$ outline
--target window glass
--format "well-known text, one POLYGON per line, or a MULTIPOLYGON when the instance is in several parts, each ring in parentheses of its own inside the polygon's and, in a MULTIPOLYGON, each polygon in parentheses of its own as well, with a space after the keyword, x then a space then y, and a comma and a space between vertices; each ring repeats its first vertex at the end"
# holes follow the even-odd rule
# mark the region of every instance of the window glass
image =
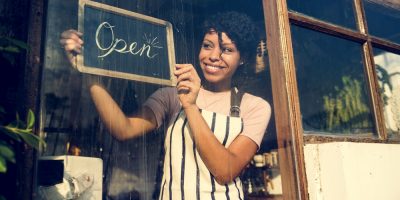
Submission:
MULTIPOLYGON (((163 118, 161 128, 137 138, 120 141, 111 136, 107 128, 106 123, 102 122, 90 95, 89 86, 94 82, 101 84, 120 107, 122 111, 128 115, 136 113, 149 96, 164 86, 145 82, 128 80, 79 72, 71 66, 60 45, 60 34, 65 30, 78 28, 78 1, 48 0, 46 15, 44 66, 41 93, 41 127, 42 135, 48 146, 40 152, 40 160, 38 164, 38 193, 40 197, 46 196, 50 199, 59 199, 50 195, 67 195, 70 189, 60 190, 52 186, 58 184, 70 186, 69 180, 94 180, 90 192, 82 193, 82 199, 93 197, 97 199, 159 199, 163 169, 165 137, 171 119, 163 118), (65 165, 64 174, 58 177, 60 164, 65 165), (47 172, 48 168, 53 169, 51 176, 47 172)), ((259 29, 261 36, 258 47, 253 49, 253 53, 259 53, 249 61, 251 68, 248 72, 242 90, 265 99, 273 107, 266 47, 266 42, 262 1, 258 0, 251 3, 245 1, 235 0, 226 5, 226 1, 171 0, 173 1, 149 0, 130 1, 98 0, 97 2, 150 16, 171 22, 173 28, 176 63, 190 63, 198 67, 198 57, 203 37, 200 29, 202 21, 207 17, 216 13, 233 10, 245 13, 253 19, 259 29)), ((241 176, 245 199, 253 199, 262 198, 279 199, 282 193, 281 180, 278 162, 276 135, 273 114, 258 152, 241 176)), ((121 38, 116 33, 115 38, 129 42, 129 38, 121 38)), ((230 104, 230 98, 226 98, 226 104, 230 104)))
POLYGON ((384 112, 385 124, 387 132, 390 137, 400 137, 400 55, 396 54, 380 49, 374 48, 374 57, 375 67, 378 77, 379 85, 379 89, 384 106, 384 112))
POLYGON ((294 52, 299 95, 303 126, 305 132, 325 134, 368 134, 373 133, 374 129, 364 74, 361 50, 362 45, 307 29, 292 25, 293 48, 294 52))
POLYGON ((326 0, 315 0, 311 1, 293 0, 288 0, 287 2, 289 11, 298 12, 315 18, 321 20, 355 30, 357 29, 354 8, 352 0, 338 0, 334 1, 326 0))
POLYGON ((400 23, 400 2, 395 0, 390 0, 386 1, 380 0, 365 0, 363 1, 367 22, 369 34, 400 44, 400 27, 398 26, 400 23))

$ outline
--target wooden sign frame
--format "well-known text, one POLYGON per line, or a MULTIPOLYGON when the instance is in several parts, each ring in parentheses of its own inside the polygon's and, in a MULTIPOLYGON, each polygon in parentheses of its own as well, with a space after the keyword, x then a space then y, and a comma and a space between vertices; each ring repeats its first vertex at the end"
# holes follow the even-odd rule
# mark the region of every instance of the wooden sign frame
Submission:
POLYGON ((85 66, 84 61, 84 49, 82 53, 77 55, 77 61, 76 66, 79 71, 85 73, 100 75, 131 80, 150 83, 171 86, 176 86, 176 78, 173 73, 175 68, 175 56, 173 34, 172 24, 170 22, 148 16, 130 11, 119 8, 96 2, 88 0, 79 0, 78 26, 78 30, 83 33, 85 32, 84 27, 85 5, 95 9, 123 16, 142 21, 142 22, 163 27, 165 27, 166 31, 166 40, 167 46, 170 77, 169 79, 164 79, 155 77, 123 72, 109 70, 91 66, 85 66))

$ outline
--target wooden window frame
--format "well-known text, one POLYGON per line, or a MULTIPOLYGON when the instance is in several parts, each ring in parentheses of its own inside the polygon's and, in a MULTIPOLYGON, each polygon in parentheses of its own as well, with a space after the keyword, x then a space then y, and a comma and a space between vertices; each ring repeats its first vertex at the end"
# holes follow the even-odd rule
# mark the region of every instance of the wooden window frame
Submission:
POLYGON ((267 46, 269 58, 272 88, 274 105, 277 136, 280 167, 282 180, 283 199, 308 199, 307 178, 305 172, 305 163, 303 149, 304 144, 347 141, 356 142, 379 143, 399 143, 399 139, 389 139, 386 131, 383 110, 383 104, 378 89, 378 82, 373 55, 373 47, 375 47, 395 53, 400 54, 400 45, 392 42, 369 35, 362 0, 353 0, 357 30, 353 30, 339 26, 294 12, 288 10, 286 0, 263 0, 263 4, 267 37, 267 46), (371 109, 375 126, 376 137, 363 137, 355 135, 338 136, 334 135, 303 134, 301 115, 297 86, 295 66, 290 28, 291 24, 349 40, 358 43, 362 46, 362 55, 366 80, 371 104, 371 109))

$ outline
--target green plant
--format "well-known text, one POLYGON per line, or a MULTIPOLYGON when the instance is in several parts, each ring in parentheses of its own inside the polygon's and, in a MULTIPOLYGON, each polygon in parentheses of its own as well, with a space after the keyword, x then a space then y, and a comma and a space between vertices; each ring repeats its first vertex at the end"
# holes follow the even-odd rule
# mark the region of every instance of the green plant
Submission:
POLYGON ((323 96, 324 106, 324 110, 326 115, 326 119, 325 128, 329 131, 339 131, 348 132, 354 129, 363 129, 372 127, 371 122, 369 117, 370 113, 369 108, 362 97, 362 89, 360 81, 359 81, 348 76, 343 76, 342 79, 343 86, 341 89, 337 86, 334 87, 336 95, 327 95, 323 96))
POLYGON ((0 36, 0 55, 7 60, 8 60, 11 65, 14 65, 15 63, 16 58, 15 55, 22 52, 24 50, 28 50, 28 47, 26 43, 22 41, 15 39, 14 39, 10 37, 0 36))
MULTIPOLYGON (((15 163, 15 153, 9 141, 15 142, 19 142, 19 143, 23 142, 34 148, 38 150, 41 146, 44 147, 45 143, 41 138, 33 134, 33 127, 35 120, 33 112, 29 110, 27 115, 26 122, 20 120, 18 113, 15 121, 5 126, 0 124, 0 134, 1 134, 7 137, 1 137, 11 139, 6 141, 4 140, 0 140, 0 173, 5 173, 7 170, 7 161, 10 162, 15 163)), ((3 112, 5 111, 1 109, 3 112)))

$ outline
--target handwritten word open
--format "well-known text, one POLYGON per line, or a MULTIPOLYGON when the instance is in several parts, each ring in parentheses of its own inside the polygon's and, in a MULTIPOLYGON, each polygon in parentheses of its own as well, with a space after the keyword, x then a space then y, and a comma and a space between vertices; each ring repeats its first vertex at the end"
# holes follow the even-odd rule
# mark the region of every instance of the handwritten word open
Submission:
POLYGON ((121 53, 130 53, 134 55, 143 56, 143 55, 149 58, 150 59, 152 59, 158 55, 158 54, 153 52, 154 48, 158 49, 162 48, 161 46, 157 46, 158 42, 157 41, 157 37, 153 38, 148 38, 146 34, 145 33, 144 38, 145 42, 141 45, 143 46, 138 45, 138 43, 134 41, 128 45, 126 41, 124 39, 116 38, 115 37, 113 28, 116 27, 111 25, 111 24, 107 22, 102 22, 98 27, 96 31, 96 44, 99 49, 106 52, 104 54, 97 56, 100 57, 105 57, 112 53, 114 51, 121 53), (111 35, 111 40, 110 44, 106 47, 105 47, 101 45, 99 40, 100 36, 99 37, 101 30, 108 31, 109 31, 111 35))

